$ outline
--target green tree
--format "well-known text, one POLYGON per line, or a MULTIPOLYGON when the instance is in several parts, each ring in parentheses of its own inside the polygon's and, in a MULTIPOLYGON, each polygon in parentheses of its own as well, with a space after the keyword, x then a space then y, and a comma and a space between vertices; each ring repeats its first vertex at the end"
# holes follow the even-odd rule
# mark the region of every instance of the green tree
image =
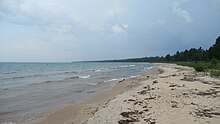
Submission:
POLYGON ((220 59, 220 35, 216 40, 215 44, 213 46, 213 54, 214 58, 218 59, 219 61, 220 59))

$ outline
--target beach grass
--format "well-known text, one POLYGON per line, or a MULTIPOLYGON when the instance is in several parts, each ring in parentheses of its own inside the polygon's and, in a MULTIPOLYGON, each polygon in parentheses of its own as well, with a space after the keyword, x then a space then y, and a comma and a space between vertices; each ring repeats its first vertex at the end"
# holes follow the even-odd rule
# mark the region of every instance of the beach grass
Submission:
POLYGON ((158 72, 161 74, 165 72, 164 71, 162 68, 158 68, 158 72))
POLYGON ((214 59, 210 61, 194 61, 188 62, 190 61, 184 62, 175 62, 176 64, 186 66, 192 67, 198 72, 206 72, 211 74, 211 76, 218 77, 220 77, 220 61, 218 61, 214 59))

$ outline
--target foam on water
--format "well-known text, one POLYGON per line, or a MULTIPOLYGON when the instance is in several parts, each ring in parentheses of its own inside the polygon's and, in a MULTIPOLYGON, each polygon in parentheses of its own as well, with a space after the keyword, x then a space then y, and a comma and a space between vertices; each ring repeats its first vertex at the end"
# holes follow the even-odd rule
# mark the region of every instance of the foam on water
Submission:
POLYGON ((120 79, 112 79, 104 81, 104 82, 108 82, 117 81, 120 79))
POLYGON ((84 79, 90 78, 92 76, 88 75, 85 75, 87 76, 79 76, 79 78, 84 79))

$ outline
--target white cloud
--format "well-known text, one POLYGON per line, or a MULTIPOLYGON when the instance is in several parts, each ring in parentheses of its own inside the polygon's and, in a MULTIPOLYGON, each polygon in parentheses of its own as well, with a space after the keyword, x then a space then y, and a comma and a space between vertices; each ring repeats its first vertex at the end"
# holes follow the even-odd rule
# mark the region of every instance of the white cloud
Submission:
POLYGON ((51 30, 52 30, 59 33, 67 33, 72 32, 70 31, 74 28, 70 25, 55 25, 53 26, 52 26, 48 29, 51 30))
MULTIPOLYGON (((93 31, 98 32, 103 32, 109 29, 109 25, 116 22, 121 20, 120 19, 127 10, 125 5, 119 1, 106 1, 104 2, 100 0, 96 0, 90 5, 90 1, 88 0, 79 1, 75 0, 61 0, 63 1, 57 0, 0 0, 0 20, 3 20, 7 22, 24 25, 31 25, 38 26, 42 28, 48 28, 44 30, 54 30, 61 33, 64 33, 78 29, 93 31)), ((117 32, 124 32, 128 25, 123 25, 125 26, 113 27, 113 30, 117 32)))
POLYGON ((193 20, 189 13, 190 12, 188 12, 180 7, 178 2, 174 2, 173 5, 173 13, 174 13, 183 18, 185 22, 185 23, 189 23, 193 22, 193 20))
POLYGON ((121 15, 127 11, 125 7, 123 5, 125 4, 120 4, 117 2, 115 2, 108 7, 110 8, 107 8, 106 15, 112 17, 116 17, 121 15))
POLYGON ((76 24, 80 22, 80 18, 71 10, 71 8, 64 6, 61 5, 63 1, 53 0, 15 0, 17 1, 11 0, 1 0, 0 3, 0 20, 4 20, 10 22, 18 24, 29 25, 36 25, 40 26, 51 25, 61 25, 65 24, 66 25, 72 25, 76 24))
POLYGON ((128 29, 128 24, 124 24, 120 25, 116 24, 114 26, 113 25, 111 29, 113 33, 122 33, 126 32, 127 27, 128 29))
POLYGON ((126 29, 127 27, 128 29, 128 24, 123 24, 122 26, 126 29))

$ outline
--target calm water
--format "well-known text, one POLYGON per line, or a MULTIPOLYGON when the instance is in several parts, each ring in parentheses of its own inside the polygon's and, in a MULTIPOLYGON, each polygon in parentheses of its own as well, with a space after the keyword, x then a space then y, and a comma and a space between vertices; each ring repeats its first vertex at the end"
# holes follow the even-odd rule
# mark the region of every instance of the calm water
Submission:
POLYGON ((45 111, 52 108, 62 104, 66 104, 74 101, 79 100, 85 97, 89 94, 97 92, 103 90, 103 88, 97 86, 102 83, 108 83, 133 76, 139 75, 146 71, 150 68, 157 65, 145 63, 109 63, 87 62, 77 62, 75 63, 0 63, 0 122, 8 121, 12 120, 16 118, 23 118, 31 115, 38 112, 45 111))

